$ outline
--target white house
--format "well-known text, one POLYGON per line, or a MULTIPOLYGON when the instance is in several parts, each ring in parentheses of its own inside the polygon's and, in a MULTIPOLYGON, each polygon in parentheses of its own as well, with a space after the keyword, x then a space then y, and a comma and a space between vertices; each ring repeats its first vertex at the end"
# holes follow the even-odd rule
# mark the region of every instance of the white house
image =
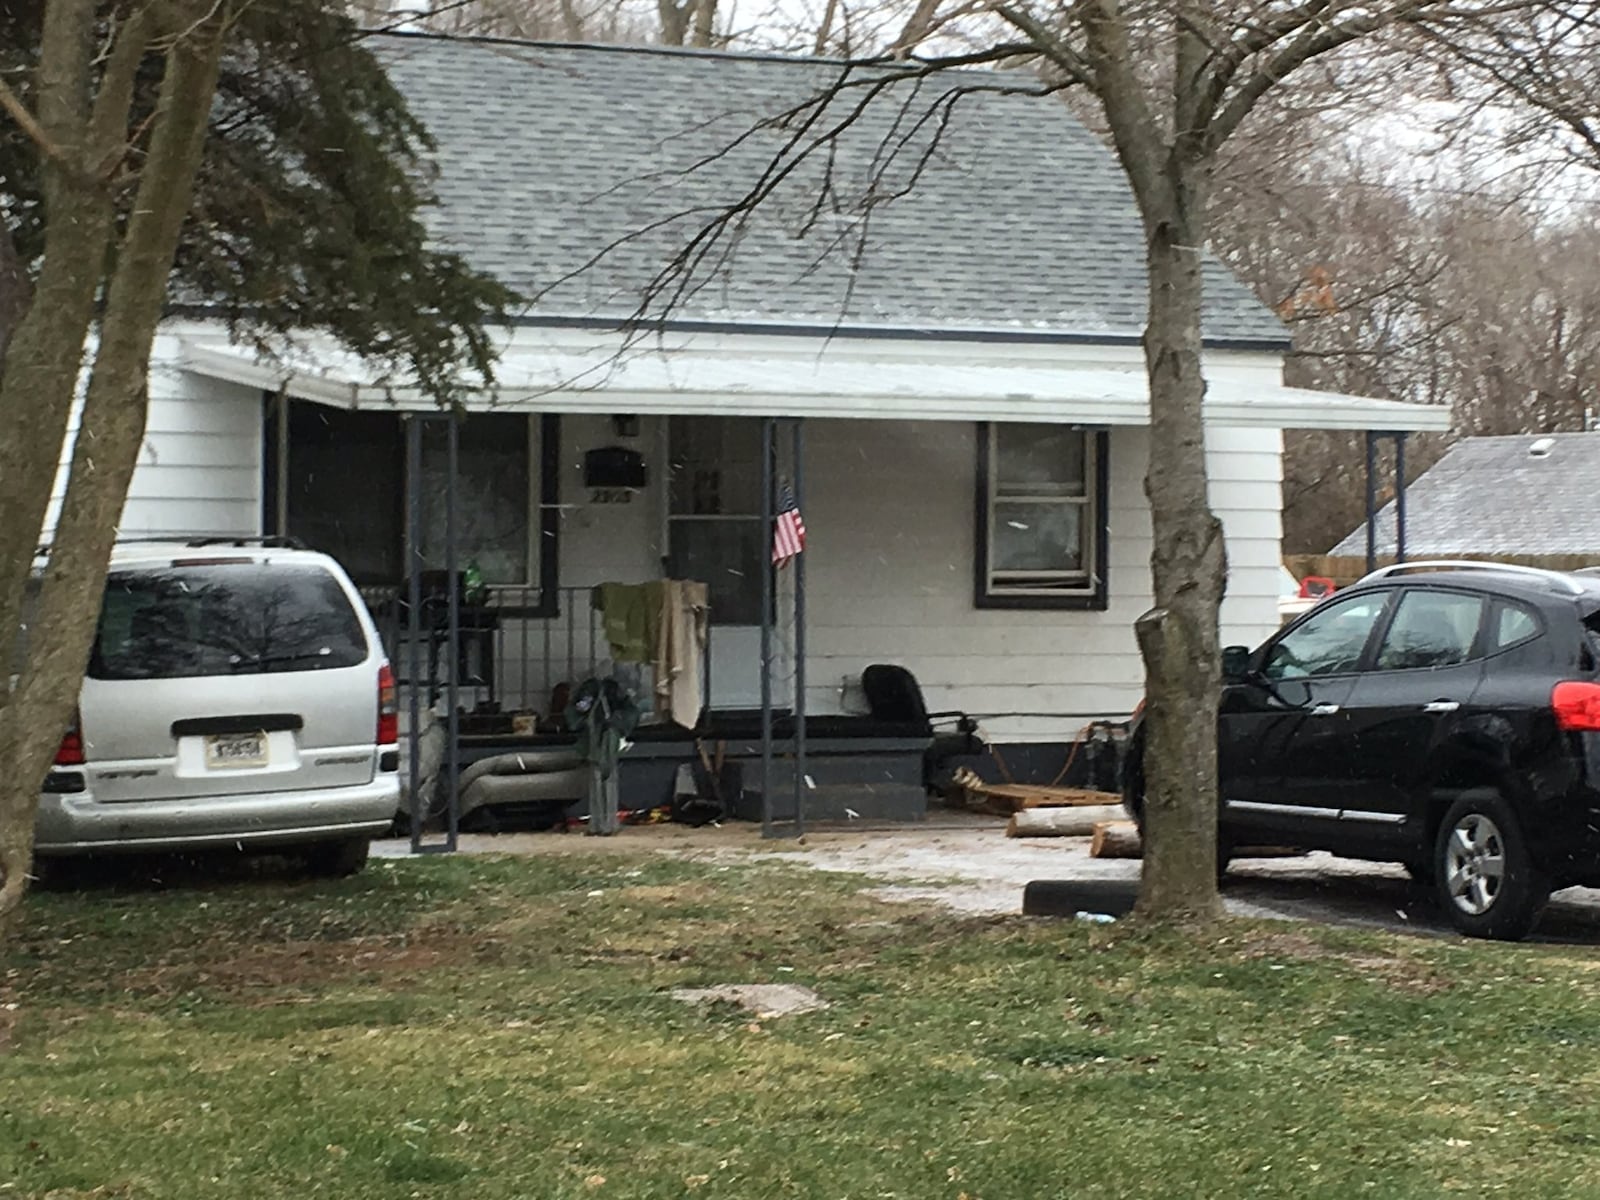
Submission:
MULTIPOLYGON (((544 709, 552 686, 589 672, 606 653, 586 597, 591 585, 674 576, 707 580, 712 603, 711 708, 748 709, 758 698, 757 630, 767 539, 760 517, 761 417, 804 423, 803 512, 807 530, 806 706, 817 716, 862 711, 857 681, 868 663, 900 663, 919 679, 930 709, 971 712, 996 744, 1065 743, 1091 718, 1126 718, 1143 689, 1132 620, 1149 605, 1148 400, 1140 342, 1145 304, 1141 227, 1115 161, 1056 101, 1000 92, 990 74, 941 75, 874 105, 828 159, 808 159, 712 253, 648 337, 619 331, 660 269, 714 211, 740 196, 781 147, 794 122, 751 127, 796 105, 841 68, 808 60, 643 48, 568 46, 397 35, 378 38, 394 79, 437 140, 436 237, 534 300, 505 335, 497 389, 474 392, 459 431, 459 542, 493 587, 501 715, 544 709), (587 452, 613 447, 645 471, 642 487, 599 486, 587 452), (936 145, 925 114, 949 109, 936 145)), ((419 496, 419 555, 442 562, 444 422, 429 423, 416 461, 406 461, 406 415, 435 412, 426 397, 313 335, 270 361, 231 343, 221 326, 200 316, 169 322, 156 350, 148 440, 123 518, 124 534, 293 534, 339 555, 364 585, 397 587, 405 573, 408 479, 419 496)), ((1278 625, 1282 429, 1296 427, 1399 430, 1444 429, 1447 411, 1284 387, 1288 333, 1236 280, 1209 263, 1205 317, 1209 472, 1231 564, 1223 637, 1253 643, 1278 625)), ((778 696, 793 671, 793 630, 779 621, 778 696)))

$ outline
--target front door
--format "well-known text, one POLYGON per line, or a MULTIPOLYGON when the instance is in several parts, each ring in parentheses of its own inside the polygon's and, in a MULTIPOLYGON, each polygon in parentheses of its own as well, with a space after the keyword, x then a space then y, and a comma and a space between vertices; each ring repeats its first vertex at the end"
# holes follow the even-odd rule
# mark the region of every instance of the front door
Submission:
MULTIPOLYGON (((745 709, 760 705, 760 640, 762 573, 770 571, 770 548, 761 515, 761 421, 755 418, 671 417, 668 424, 667 571, 672 578, 700 580, 708 585, 710 608, 710 708, 745 709)), ((781 679, 787 673, 775 664, 782 657, 781 638, 774 637, 775 676, 781 679)))
POLYGON ((1261 650, 1250 681, 1230 686, 1224 693, 1219 720, 1219 774, 1224 813, 1230 826, 1256 833, 1315 838, 1337 823, 1342 796, 1351 778, 1349 699, 1356 685, 1358 672, 1385 607, 1388 593, 1366 593, 1323 605, 1261 650))

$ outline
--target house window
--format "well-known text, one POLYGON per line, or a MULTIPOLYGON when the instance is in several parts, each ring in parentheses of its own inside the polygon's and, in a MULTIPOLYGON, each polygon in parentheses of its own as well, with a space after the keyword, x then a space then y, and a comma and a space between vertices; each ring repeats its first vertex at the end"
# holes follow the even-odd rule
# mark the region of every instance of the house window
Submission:
POLYGON ((673 416, 669 420, 668 548, 667 569, 673 577, 707 581, 712 609, 719 626, 760 625, 763 574, 769 572, 770 537, 761 520, 761 423, 758 419, 673 416))
POLYGON ((1107 434, 1058 425, 988 424, 978 427, 976 601, 977 607, 1052 608, 1105 608, 1107 434))
MULTIPOLYGON (((487 413, 470 415, 459 425, 456 496, 456 533, 459 563, 476 560, 485 582, 492 585, 525 585, 531 582, 529 564, 532 507, 529 494, 529 423, 526 414, 487 413)), ((419 526, 421 558, 426 569, 441 569, 445 563, 447 522, 448 426, 445 421, 432 421, 423 426, 419 526)))
MULTIPOLYGON (((267 399, 264 464, 266 507, 263 528, 295 537, 339 560, 359 585, 397 585, 405 574, 407 479, 405 420, 397 413, 340 409, 304 401, 288 401, 286 429, 279 426, 279 401, 267 399)), ((539 441, 546 443, 542 465, 532 461, 533 426, 527 414, 471 413, 459 426, 456 501, 457 564, 476 561, 487 584, 540 586, 553 604, 558 478, 548 462, 559 441, 558 417, 541 417, 539 441)), ((419 489, 419 550, 424 570, 444 567, 449 427, 440 419, 423 424, 419 489)))

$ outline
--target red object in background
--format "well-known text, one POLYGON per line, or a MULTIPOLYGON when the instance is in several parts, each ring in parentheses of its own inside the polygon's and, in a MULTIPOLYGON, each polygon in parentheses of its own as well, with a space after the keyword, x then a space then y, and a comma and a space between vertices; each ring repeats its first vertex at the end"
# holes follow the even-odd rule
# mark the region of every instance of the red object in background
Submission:
POLYGON ((1301 580, 1299 594, 1303 598, 1321 598, 1332 594, 1336 589, 1336 583, 1328 577, 1308 576, 1301 580))

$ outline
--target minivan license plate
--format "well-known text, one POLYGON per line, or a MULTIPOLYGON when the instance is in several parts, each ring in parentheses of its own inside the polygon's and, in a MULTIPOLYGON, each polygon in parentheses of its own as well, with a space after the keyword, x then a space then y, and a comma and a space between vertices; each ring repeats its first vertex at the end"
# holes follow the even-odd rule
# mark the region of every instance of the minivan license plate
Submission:
POLYGON ((205 738, 207 769, 222 770, 256 768, 268 765, 267 737, 264 733, 212 735, 205 738))

